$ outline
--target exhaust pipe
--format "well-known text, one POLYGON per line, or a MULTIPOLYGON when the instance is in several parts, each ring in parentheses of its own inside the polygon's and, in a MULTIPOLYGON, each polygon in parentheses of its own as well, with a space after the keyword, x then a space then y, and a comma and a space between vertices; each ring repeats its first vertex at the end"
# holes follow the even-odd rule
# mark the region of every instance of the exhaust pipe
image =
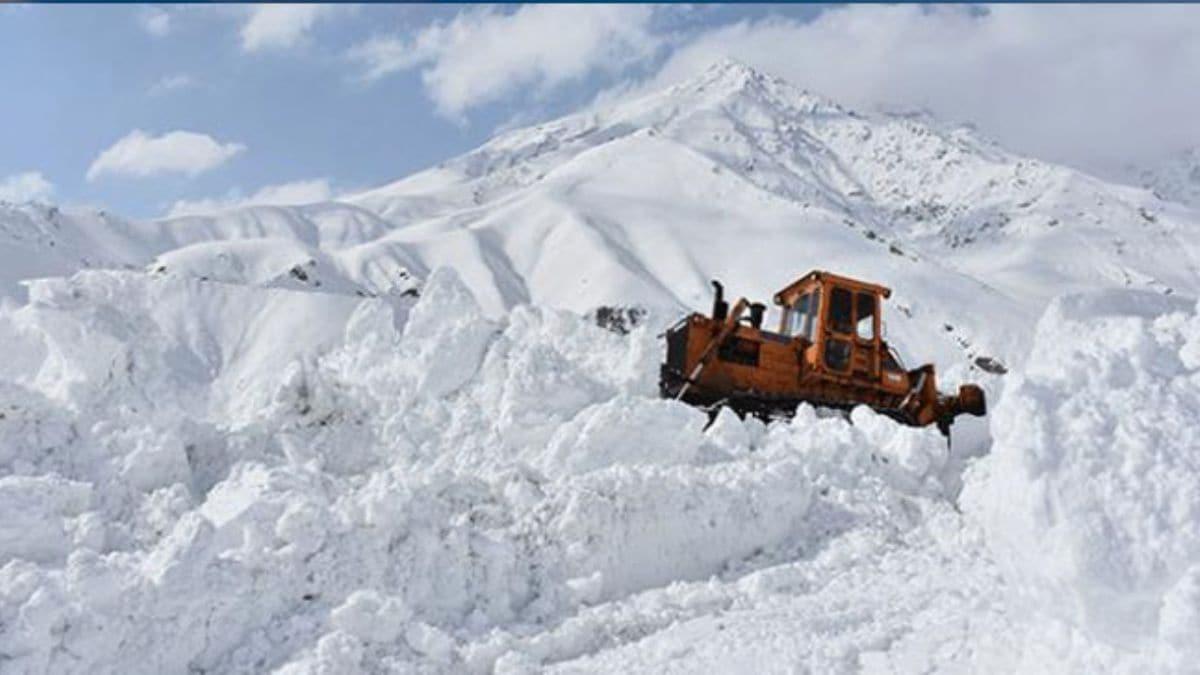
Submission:
POLYGON ((724 321, 727 317, 729 308, 728 303, 724 300, 723 285, 718 281, 714 279, 711 283, 714 288, 715 294, 712 311, 712 316, 714 320, 719 322, 724 321))
POLYGON ((761 329, 766 309, 766 305, 762 303, 754 303, 749 306, 750 312, 750 322, 752 327, 756 329, 761 329))

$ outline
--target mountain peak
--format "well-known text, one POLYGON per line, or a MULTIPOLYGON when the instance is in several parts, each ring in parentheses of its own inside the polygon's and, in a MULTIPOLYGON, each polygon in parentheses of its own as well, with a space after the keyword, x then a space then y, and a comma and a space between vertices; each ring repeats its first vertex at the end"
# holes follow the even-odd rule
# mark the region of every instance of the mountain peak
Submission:
POLYGON ((786 87, 796 89, 790 83, 760 71, 741 61, 728 57, 722 57, 712 63, 701 72, 680 83, 675 89, 702 91, 714 89, 731 92, 738 92, 770 86, 772 88, 786 87))
POLYGON ((729 57, 721 57, 698 74, 664 91, 660 91, 657 96, 666 98, 674 108, 681 100, 689 98, 696 103, 710 103, 715 100, 735 101, 742 105, 785 111, 813 113, 818 111, 835 114, 850 114, 849 110, 832 100, 811 92, 787 80, 757 69, 745 63, 729 57))
POLYGON ((742 61, 729 57, 721 57, 712 63, 695 79, 708 82, 714 82, 718 81, 738 83, 743 83, 765 79, 765 75, 742 61))

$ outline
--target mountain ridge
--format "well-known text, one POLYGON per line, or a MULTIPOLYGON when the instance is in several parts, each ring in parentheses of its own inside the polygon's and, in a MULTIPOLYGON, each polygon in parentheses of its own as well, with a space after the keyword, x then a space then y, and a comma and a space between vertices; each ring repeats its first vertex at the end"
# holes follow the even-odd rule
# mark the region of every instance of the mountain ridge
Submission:
MULTIPOLYGON (((891 326, 919 357, 969 364, 981 354, 1007 361, 1022 358, 1028 331, 1046 303, 1063 293, 1100 287, 1135 287, 1194 296, 1200 289, 1200 235, 1195 234, 1198 213, 1141 189, 1104 182, 1080 171, 1013 154, 966 126, 942 124, 927 114, 859 112, 727 59, 694 78, 659 91, 499 135, 478 148, 431 168, 334 202, 300 206, 241 206, 224 212, 136 223, 108 217, 103 226, 119 234, 113 263, 236 283, 369 295, 410 294, 436 266, 453 266, 491 316, 530 302, 586 313, 602 306, 645 306, 663 318, 708 305, 708 279, 720 276, 734 292, 762 298, 811 268, 829 268, 888 284, 896 290, 891 326), (262 239, 262 246, 233 242, 262 239)), ((33 269, 38 274, 69 274, 71 265, 62 261, 33 269)))

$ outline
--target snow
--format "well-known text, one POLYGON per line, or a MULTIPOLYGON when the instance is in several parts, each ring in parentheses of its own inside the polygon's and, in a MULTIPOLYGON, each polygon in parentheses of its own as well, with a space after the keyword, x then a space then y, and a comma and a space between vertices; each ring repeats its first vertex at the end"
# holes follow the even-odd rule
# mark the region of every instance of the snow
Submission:
POLYGON ((765 424, 724 413, 706 431, 704 414, 653 395, 654 337, 644 325, 620 336, 563 311, 523 307, 500 321, 487 318, 453 272, 440 269, 426 280, 417 303, 247 286, 136 271, 86 273, 32 284, 30 304, 0 314, 0 328, 33 358, 5 371, 1 497, 10 520, 0 532, 1 650, 17 671, 112 672, 244 671, 593 672, 648 666, 668 672, 742 668, 758 672, 1007 668, 1046 662, 1070 669, 1149 663, 1166 670, 1192 663, 1200 548, 1190 527, 1200 506, 1189 451, 1196 446, 1200 322, 1193 302, 1145 292, 1111 291, 1056 300, 1040 323, 1026 370, 1012 377, 992 417, 993 452, 971 466, 956 510, 959 464, 936 430, 905 428, 862 407, 846 418, 803 407, 792 420, 765 424), (252 336, 289 349, 287 360, 243 355, 243 342, 252 336))
POLYGON ((558 673, 607 672, 1190 672, 1200 625, 1200 470, 1200 316, 1196 212, 1145 192, 1009 153, 969 130, 909 116, 857 113, 737 64, 721 62, 700 78, 645 98, 510 132, 447 164, 337 203, 237 208, 211 215, 138 223, 93 210, 0 204, 0 560, 0 670, 5 672, 558 673), (715 417, 657 396, 658 331, 687 309, 707 307, 712 276, 759 300, 814 266, 890 284, 886 334, 913 362, 935 361, 943 389, 974 380, 988 389, 990 416, 956 423, 952 447, 936 430, 907 428, 863 407, 842 415, 802 406, 789 421, 715 417), (643 321, 622 334, 595 325, 597 309, 646 308, 643 321))
MULTIPOLYGON (((553 620, 581 602, 595 603, 680 579, 707 577, 731 561, 783 542, 799 525, 811 501, 804 467, 793 459, 768 460, 742 450, 737 460, 714 448, 702 454, 704 416, 678 403, 654 400, 641 380, 610 371, 608 383, 584 379, 584 359, 621 358, 637 338, 621 338, 564 314, 531 312, 505 329, 483 317, 452 271, 438 271, 425 282, 425 293, 411 312, 378 299, 341 300, 325 294, 259 289, 135 272, 89 272, 32 286, 32 303, 2 316, 6 330, 23 329, 44 342, 45 361, 16 374, 4 409, 28 417, 26 399, 41 403, 37 436, 6 435, 9 475, 0 480, 9 520, 3 533, 5 653, 18 670, 127 672, 276 667, 295 659, 360 658, 366 663, 461 664, 460 639, 500 625, 553 620), (586 382, 574 394, 581 413, 550 422, 549 444, 502 437, 490 419, 488 391, 521 391, 523 371, 503 367, 533 335, 541 341, 528 349, 552 353, 567 382, 586 382), (294 368, 258 357, 252 370, 235 349, 248 334, 277 329, 290 336, 294 368), (203 311, 212 296, 267 323, 237 326, 228 316, 203 311), (491 453, 491 469, 457 470, 472 453, 491 453), (185 307, 196 322, 184 335, 170 330, 185 307), (235 406, 212 401, 226 386, 241 391, 235 406), (655 442, 675 440, 680 451, 659 457, 655 442), (267 301, 287 303, 291 311, 277 315, 260 308, 267 301), (44 373, 84 373, 68 385, 44 373), (321 326, 314 334, 297 330, 297 321, 321 326), (138 332, 119 349, 115 334, 138 332), (573 424, 592 429, 571 442, 573 424), (675 423, 660 429, 660 412, 675 423)), ((515 395, 504 400, 510 414, 525 418, 543 405, 539 397, 515 395)), ((253 343, 284 344, 280 335, 253 343)))
MULTIPOLYGON (((991 420, 995 440, 990 457, 980 463, 978 485, 968 486, 968 502, 979 514, 998 558, 1015 584, 1070 622, 1131 650, 1155 639, 1165 598, 1189 593, 1189 577, 1200 560, 1200 539, 1194 525, 1200 514, 1200 477, 1194 452, 1200 445, 1200 365, 1192 354, 1200 339, 1200 321, 1194 303, 1151 294, 1110 292, 1056 299, 1039 323, 1034 349, 1025 373, 1009 384, 991 420)), ((1182 611, 1175 605, 1169 615, 1176 618, 1182 611)))
POLYGON ((1147 166, 1130 166, 1125 168, 1125 173, 1130 182, 1150 189, 1163 198, 1196 208, 1200 206, 1200 147, 1190 147, 1168 158, 1157 165, 1147 166))

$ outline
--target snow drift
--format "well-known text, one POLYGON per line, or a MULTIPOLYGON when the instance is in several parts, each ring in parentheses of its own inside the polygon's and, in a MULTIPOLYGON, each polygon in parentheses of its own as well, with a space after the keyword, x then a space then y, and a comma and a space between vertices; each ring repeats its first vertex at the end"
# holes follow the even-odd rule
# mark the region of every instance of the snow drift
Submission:
POLYGON ((1054 302, 1039 323, 1027 370, 1009 383, 991 421, 995 444, 966 490, 965 499, 983 523, 996 558, 1014 585, 1039 609, 1058 616, 1105 641, 1128 650, 1162 649, 1163 667, 1186 668, 1199 657, 1193 637, 1200 633, 1197 579, 1200 574, 1200 455, 1200 319, 1194 301, 1147 293, 1109 292, 1064 297, 1054 302))

